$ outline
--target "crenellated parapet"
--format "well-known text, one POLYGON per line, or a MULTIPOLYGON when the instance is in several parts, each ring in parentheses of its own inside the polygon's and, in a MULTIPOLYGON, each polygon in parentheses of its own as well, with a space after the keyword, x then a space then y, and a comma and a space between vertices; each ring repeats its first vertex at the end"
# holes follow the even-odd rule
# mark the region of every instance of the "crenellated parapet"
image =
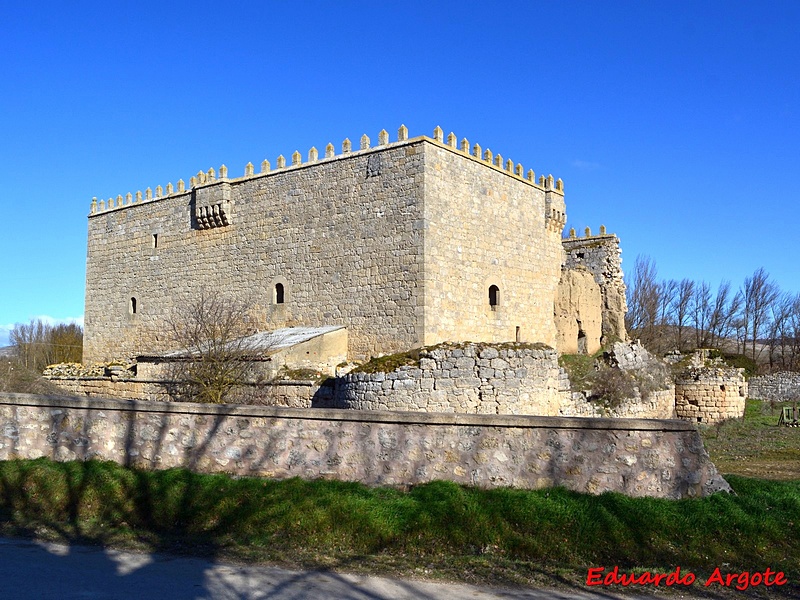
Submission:
POLYGON ((545 222, 547 230, 552 232, 560 236, 566 224, 567 217, 563 191, 563 182, 560 178, 555 181, 552 175, 547 176, 549 177, 540 176, 539 185, 545 189, 545 222))
POLYGON ((316 147, 309 148, 306 162, 298 150, 293 151, 289 162, 283 154, 277 157, 274 170, 269 160, 261 161, 259 173, 252 162, 245 164, 243 177, 229 179, 227 166, 222 165, 218 172, 213 168, 199 172, 190 178, 188 188, 181 178, 174 187, 170 181, 164 189, 159 184, 154 191, 148 187, 144 193, 137 191, 135 195, 129 193, 105 200, 92 198, 89 216, 187 194, 195 194, 195 218, 199 228, 222 226, 228 223, 230 191, 231 184, 257 177, 270 176, 286 170, 311 167, 326 161, 339 160, 362 153, 378 152, 390 147, 413 143, 424 140, 456 153, 525 183, 543 190, 546 198, 545 217, 547 230, 561 234, 566 221, 563 180, 540 174, 538 181, 532 169, 525 170, 523 165, 470 141, 465 138, 458 139, 452 131, 447 136, 439 126, 434 129, 432 137, 424 136, 409 138, 408 129, 402 124, 397 132, 396 140, 392 142, 387 130, 382 130, 377 134, 377 145, 365 134, 358 139, 358 149, 354 150, 352 141, 348 137, 341 143, 341 152, 336 154, 334 145, 328 142, 322 157, 316 147))
POLYGON ((115 199, 110 197, 107 201, 93 197, 90 207, 90 216, 98 213, 144 203, 154 201, 173 196, 185 194, 191 191, 186 189, 184 180, 180 179, 175 187, 171 182, 167 184, 165 193, 160 185, 156 187, 155 196, 151 188, 147 188, 143 195, 142 191, 137 191, 135 195, 127 192, 124 201, 122 195, 118 195, 115 199))
POLYGON ((569 237, 563 239, 565 243, 572 241, 578 242, 582 240, 586 241, 590 238, 597 238, 610 237, 617 238, 616 234, 608 234, 605 225, 600 225, 598 234, 593 235, 590 226, 585 227, 583 236, 578 236, 574 227, 569 230, 569 237))

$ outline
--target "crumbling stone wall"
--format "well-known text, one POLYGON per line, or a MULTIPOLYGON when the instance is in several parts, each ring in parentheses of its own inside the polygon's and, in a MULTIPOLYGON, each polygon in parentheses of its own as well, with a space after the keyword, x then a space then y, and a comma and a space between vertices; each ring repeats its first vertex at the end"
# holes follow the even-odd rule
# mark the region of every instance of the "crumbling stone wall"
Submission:
POLYGON ((590 229, 586 228, 585 237, 577 237, 574 230, 570 230, 570 236, 561 241, 566 254, 565 269, 584 267, 591 272, 600 288, 602 297, 602 345, 617 340, 623 341, 627 340, 624 320, 627 309, 625 293, 626 289, 621 266, 621 252, 617 235, 606 233, 605 227, 601 226, 599 235, 591 235, 590 229))
POLYGON ((555 321, 558 334, 557 347, 562 354, 593 354, 601 348, 602 326, 602 296, 600 288, 590 271, 581 265, 574 268, 562 270, 555 306, 555 321))
POLYGON ((614 418, 669 419, 675 418, 675 387, 670 385, 667 389, 651 391, 643 399, 639 391, 633 398, 624 399, 618 406, 607 408, 589 400, 585 392, 572 392, 569 397, 563 399, 559 411, 559 416, 571 417, 575 416, 595 418, 601 417, 614 418))
POLYGON ((800 373, 792 372, 779 372, 777 373, 752 377, 747 381, 748 389, 748 397, 758 399, 772 401, 790 401, 800 399, 800 373))
POLYGON ((56 460, 109 460, 132 466, 155 469, 182 467, 202 472, 271 477, 333 478, 375 485, 411 485, 442 478, 479 487, 511 486, 531 489, 555 486, 597 494, 612 490, 631 495, 670 498, 698 497, 730 489, 710 460, 693 425, 678 421, 591 419, 516 416, 408 413, 169 403, 101 400, 0 393, 0 460, 46 457, 56 460))
POLYGON ((588 399, 592 394, 591 390, 573 392, 563 400, 559 414, 565 416, 666 419, 675 418, 675 389, 665 365, 643 347, 638 340, 631 342, 616 342, 598 360, 609 367, 620 369, 629 373, 635 373, 638 383, 634 390, 633 397, 623 399, 617 406, 603 406, 588 399))
MULTIPOLYGON (((586 393, 571 392, 567 372, 558 365, 557 353, 550 348, 511 344, 503 345, 464 344, 443 346, 421 352, 419 366, 401 367, 389 373, 350 373, 337 380, 331 403, 315 402, 314 406, 329 406, 362 410, 384 410, 494 414, 505 414, 666 419, 674 417, 674 389, 671 385, 645 394, 645 398, 638 392, 612 409, 607 409, 589 400, 586 393)), ((655 359, 637 344, 619 344, 617 355, 625 368, 632 369, 644 366, 655 359)))
POLYGON ((744 415, 747 386, 743 369, 718 366, 689 366, 676 377, 675 386, 675 410, 679 418, 702 423, 714 423, 733 418, 739 418, 744 415))
POLYGON ((422 351, 418 366, 403 367, 388 373, 350 373, 341 377, 337 383, 333 401, 334 407, 361 410, 383 410, 493 414, 557 415, 562 395, 569 390, 565 374, 558 366, 556 351, 545 346, 535 347, 520 344, 496 345, 466 344, 462 346, 445 346, 422 351))

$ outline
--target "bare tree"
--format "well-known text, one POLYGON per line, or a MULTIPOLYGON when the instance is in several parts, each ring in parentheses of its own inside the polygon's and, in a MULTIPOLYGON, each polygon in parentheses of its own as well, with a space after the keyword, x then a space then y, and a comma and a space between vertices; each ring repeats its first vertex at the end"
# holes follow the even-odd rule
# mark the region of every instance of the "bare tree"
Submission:
POLYGON ((648 257, 639 256, 636 260, 627 288, 628 312, 625 323, 631 334, 637 336, 647 348, 656 353, 675 348, 683 351, 695 347, 723 347, 735 336, 738 352, 758 361, 762 351, 766 350, 770 368, 800 368, 800 295, 784 295, 762 267, 757 269, 751 277, 746 278, 740 290, 733 295, 729 281, 721 281, 715 296, 706 282, 695 282, 690 279, 658 281, 655 263, 648 257), (688 339, 687 330, 691 326, 694 340, 688 339))
POLYGON ((711 290, 709 285, 706 281, 702 281, 694 286, 691 299, 691 323, 695 336, 695 347, 702 347, 706 345, 705 335, 711 319, 711 290))
POLYGON ((676 338, 676 346, 679 351, 683 351, 684 347, 684 333, 689 319, 689 312, 691 301, 694 296, 695 285, 693 281, 683 278, 676 286, 676 292, 672 301, 672 322, 675 328, 676 338))
POLYGON ((655 324, 662 329, 666 325, 672 324, 673 320, 672 310, 676 301, 679 283, 674 280, 668 280, 658 284, 658 316, 655 324))
POLYGON ((750 355, 752 359, 756 360, 761 350, 757 351, 759 336, 763 334, 769 321, 769 311, 779 294, 778 286, 773 282, 769 280, 769 276, 763 268, 758 268, 752 276, 745 279, 742 291, 743 303, 742 314, 744 341, 746 346, 749 337, 751 350, 750 355))
POLYGON ((177 389, 171 390, 175 396, 202 402, 223 403, 234 387, 248 381, 253 373, 255 348, 250 347, 247 336, 255 332, 249 303, 202 290, 197 298, 182 309, 173 311, 168 321, 171 340, 179 349, 167 355, 170 365, 169 374, 177 389))
POLYGON ((722 281, 719 286, 712 307, 708 325, 707 338, 703 345, 707 347, 715 347, 720 344, 724 339, 728 338, 734 334, 734 322, 740 310, 742 297, 739 292, 731 297, 731 286, 729 281, 722 281))
POLYGON ((657 271, 654 261, 649 257, 639 255, 636 259, 630 279, 626 284, 626 297, 628 309, 626 316, 626 328, 633 334, 640 338, 646 347, 657 339, 657 329, 660 324, 662 316, 663 294, 664 288, 657 280, 657 271))
POLYGON ((800 338, 800 293, 793 295, 791 302, 791 308, 790 308, 786 326, 787 332, 790 357, 787 361, 789 369, 794 370, 800 368, 800 338))
POLYGON ((770 314, 766 330, 767 334, 768 356, 770 371, 779 368, 783 369, 790 368, 793 361, 792 355, 791 329, 792 325, 791 318, 796 297, 788 293, 780 293, 769 307, 770 314))
POLYGON ((47 365, 64 362, 80 362, 82 357, 82 349, 83 331, 79 325, 72 323, 51 325, 39 319, 31 320, 29 324, 16 324, 10 333, 10 339, 17 359, 24 367, 40 373, 47 365))

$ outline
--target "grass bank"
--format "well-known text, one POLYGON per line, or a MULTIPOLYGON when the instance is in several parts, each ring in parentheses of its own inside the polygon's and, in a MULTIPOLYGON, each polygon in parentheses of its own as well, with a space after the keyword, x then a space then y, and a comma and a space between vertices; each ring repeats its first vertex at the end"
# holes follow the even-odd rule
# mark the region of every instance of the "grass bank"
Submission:
POLYGON ((738 495, 719 494, 705 499, 675 501, 631 498, 617 494, 592 496, 556 489, 537 491, 468 489, 445 481, 421 485, 407 492, 332 481, 268 480, 197 474, 182 470, 151 472, 129 470, 108 462, 60 463, 42 460, 0 462, 0 534, 27 535, 57 540, 165 551, 188 551, 221 557, 305 567, 322 567, 405 575, 425 575, 492 583, 552 584, 557 579, 580 587, 588 567, 617 565, 625 569, 691 570, 701 576, 720 566, 730 571, 781 570, 796 584, 800 578, 800 483, 729 478, 738 495))

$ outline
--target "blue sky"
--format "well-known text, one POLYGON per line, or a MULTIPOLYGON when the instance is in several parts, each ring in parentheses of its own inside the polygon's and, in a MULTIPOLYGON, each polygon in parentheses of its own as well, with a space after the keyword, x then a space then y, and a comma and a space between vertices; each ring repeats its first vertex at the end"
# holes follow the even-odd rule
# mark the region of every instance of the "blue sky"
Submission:
POLYGON ((83 315, 87 214, 92 196, 104 198, 188 179, 199 170, 226 164, 232 177, 242 175, 245 164, 326 145, 387 129, 394 140, 400 123, 413 135, 430 134, 436 125, 565 182, 569 227, 597 229, 601 223, 621 237, 625 268, 641 253, 654 258, 662 277, 740 283, 760 266, 785 290, 799 292, 796 229, 800 208, 800 2, 469 2, 461 1, 237 3, 142 2, 5 3, 0 14, 0 164, 5 182, 0 188, 3 225, 0 240, 0 346, 5 342, 4 328, 40 315, 61 320, 83 315))

